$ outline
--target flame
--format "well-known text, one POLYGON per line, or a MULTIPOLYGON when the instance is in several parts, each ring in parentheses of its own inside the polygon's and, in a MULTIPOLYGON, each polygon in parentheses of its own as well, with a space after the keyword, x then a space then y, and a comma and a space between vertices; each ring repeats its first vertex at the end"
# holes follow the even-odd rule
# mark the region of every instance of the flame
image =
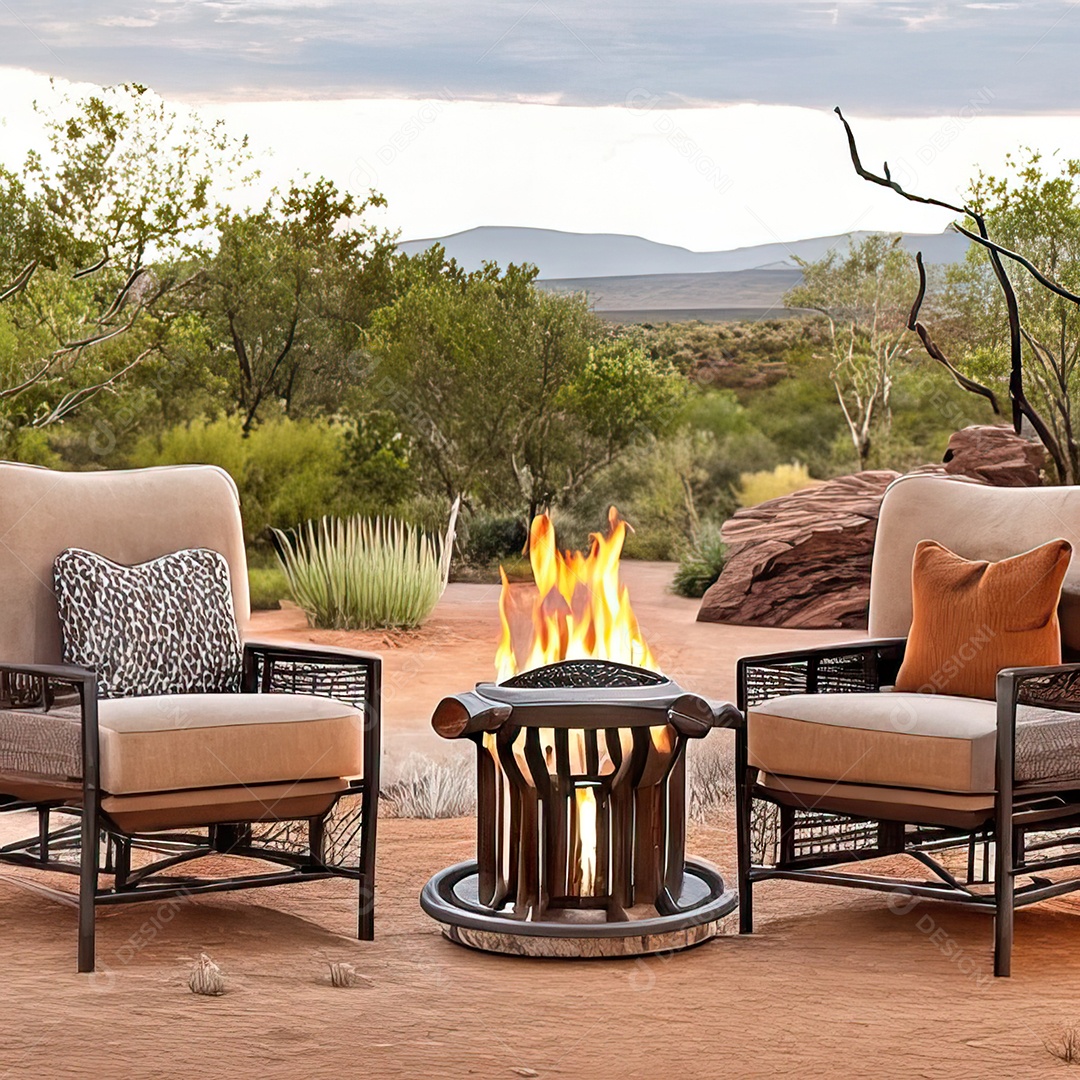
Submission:
POLYGON ((546 514, 537 515, 530 528, 529 556, 537 592, 531 609, 532 638, 523 650, 515 649, 512 631, 513 607, 509 582, 501 567, 502 588, 499 603, 501 634, 496 656, 497 682, 521 672, 566 659, 605 659, 659 670, 640 631, 629 598, 628 589, 619 582, 619 562, 628 526, 611 506, 607 536, 593 532, 589 552, 562 552, 556 547, 554 527, 546 514))
POLYGON ((578 787, 575 792, 576 799, 577 835, 579 844, 578 861, 580 876, 580 896, 594 896, 596 889, 597 855, 598 843, 597 820, 597 801, 592 787, 578 787))

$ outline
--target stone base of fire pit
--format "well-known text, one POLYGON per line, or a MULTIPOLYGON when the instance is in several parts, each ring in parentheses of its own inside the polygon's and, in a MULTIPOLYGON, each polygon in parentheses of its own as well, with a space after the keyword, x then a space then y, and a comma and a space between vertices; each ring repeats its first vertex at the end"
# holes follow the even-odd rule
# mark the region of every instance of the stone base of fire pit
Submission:
POLYGON ((527 920, 490 912, 477 901, 477 862, 463 862, 442 871, 429 881, 420 899, 426 913, 441 924, 445 936, 456 943, 482 951, 518 956, 549 958, 616 958, 679 951, 702 943, 718 935, 721 920, 737 906, 737 894, 726 888, 721 876, 710 864, 697 860, 686 860, 680 911, 662 916, 652 907, 631 910, 625 919, 609 919, 604 910, 576 909, 552 911, 547 919, 527 920))

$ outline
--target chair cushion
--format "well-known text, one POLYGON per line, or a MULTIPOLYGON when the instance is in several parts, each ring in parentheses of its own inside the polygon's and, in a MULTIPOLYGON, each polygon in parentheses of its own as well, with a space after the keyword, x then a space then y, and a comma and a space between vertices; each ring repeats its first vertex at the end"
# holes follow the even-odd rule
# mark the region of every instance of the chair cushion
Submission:
MULTIPOLYGON (((363 773, 362 745, 363 713, 329 698, 310 695, 274 694, 193 694, 114 699, 99 702, 100 781, 103 792, 118 795, 359 776, 363 773)), ((0 709, 0 772, 68 780, 81 778, 80 718, 78 708, 63 708, 44 713, 0 709)))
POLYGON ((997 673, 1006 667, 1048 665, 1061 663, 1061 637, 1057 609, 1072 550, 1067 540, 1055 540, 999 562, 973 561, 962 558, 934 540, 923 540, 916 546, 911 575, 913 616, 903 663, 895 681, 897 690, 994 699, 997 673))
POLYGON ((243 654, 234 611, 229 566, 223 554, 207 549, 191 549, 175 552, 136 566, 124 566, 83 549, 69 548, 60 553, 54 562, 54 578, 62 632, 64 661, 92 669, 98 674, 99 698, 194 693, 226 693, 239 691, 243 654))
MULTIPOLYGON (((894 691, 877 693, 794 695, 766 700, 748 711, 749 762, 766 773, 853 784, 865 784, 959 793, 986 793, 995 791, 996 703, 982 699, 894 691)), ((1080 783, 1080 714, 1021 706, 1018 710, 1016 776, 1018 783, 1080 783)))

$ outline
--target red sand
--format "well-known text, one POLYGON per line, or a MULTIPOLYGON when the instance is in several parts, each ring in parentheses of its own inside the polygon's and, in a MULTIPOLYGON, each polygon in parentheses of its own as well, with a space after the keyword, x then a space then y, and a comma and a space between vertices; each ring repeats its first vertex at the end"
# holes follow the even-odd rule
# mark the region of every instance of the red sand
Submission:
MULTIPOLYGON (((380 827, 377 941, 363 945, 351 937, 356 907, 351 883, 340 880, 99 913, 99 975, 75 975, 75 912, 11 883, 24 871, 0 870, 0 995, 0 1077, 250 1077, 496 1078, 809 1077, 1044 1077, 1070 1073, 1044 1046, 1080 1018, 1080 904, 1067 898, 1019 913, 1013 979, 990 978, 990 919, 927 901, 906 914, 893 914, 882 895, 771 882, 757 889, 759 934, 725 937, 674 957, 621 961, 533 961, 476 954, 446 942, 418 908, 417 894, 431 873, 472 853, 471 821, 385 821, 380 827), (226 973, 228 992, 222 998, 197 998, 186 989, 187 970, 200 951, 207 951, 226 973), (325 965, 349 960, 374 983, 369 988, 333 989, 325 965)), ((430 624, 410 646, 383 645, 388 667, 387 738, 391 756, 427 745, 427 716, 440 694, 490 676, 494 592, 480 587, 453 587, 430 624)), ((665 669, 693 688, 728 697, 736 655, 852 635, 808 634, 696 625, 693 604, 662 594, 667 567, 627 566, 641 622, 665 669)), ((734 859, 729 820, 691 829, 689 849, 730 871, 734 859)), ((375 645, 375 635, 324 635, 306 631, 292 636, 375 645)), ((294 614, 260 617, 261 630, 297 627, 294 614)))

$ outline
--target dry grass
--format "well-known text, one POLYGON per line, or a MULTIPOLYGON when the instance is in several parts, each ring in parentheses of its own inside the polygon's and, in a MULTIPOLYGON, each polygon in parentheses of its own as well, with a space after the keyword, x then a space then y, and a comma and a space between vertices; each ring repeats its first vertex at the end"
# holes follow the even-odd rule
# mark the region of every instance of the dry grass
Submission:
POLYGON ((380 813, 388 817, 429 819, 462 817, 475 813, 475 765, 464 757, 441 762, 415 755, 409 759, 400 779, 384 787, 381 793, 380 813))
POLYGON ((1046 1049, 1051 1055, 1068 1064, 1080 1064, 1080 1025, 1069 1025, 1064 1027, 1052 1038, 1045 1041, 1046 1049))
POLYGON ((691 742, 688 747, 687 768, 687 795, 688 815, 691 821, 702 823, 714 822, 718 814, 734 799, 735 789, 734 763, 730 748, 716 740, 708 739, 702 742, 691 742))
MULTIPOLYGON (((450 818, 473 815, 476 806, 475 767, 472 761, 463 757, 445 761, 435 761, 415 754, 407 762, 399 780, 382 788, 380 813, 388 817, 427 819, 450 818)), ((690 820, 701 823, 713 822, 734 797, 734 767, 729 748, 708 742, 690 744, 687 763, 687 805, 690 820)))

